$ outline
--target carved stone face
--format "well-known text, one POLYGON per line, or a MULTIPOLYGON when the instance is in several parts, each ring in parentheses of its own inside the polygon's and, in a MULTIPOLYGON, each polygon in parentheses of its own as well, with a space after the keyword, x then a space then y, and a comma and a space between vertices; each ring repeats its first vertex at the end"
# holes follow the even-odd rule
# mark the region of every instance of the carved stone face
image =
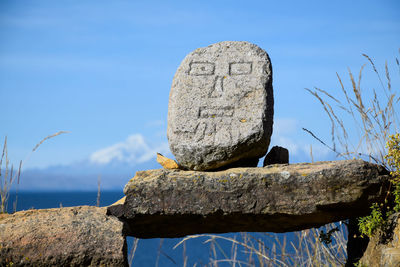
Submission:
POLYGON ((262 157, 266 152, 272 130, 273 101, 272 96, 272 72, 270 63, 267 53, 257 46, 246 42, 221 42, 208 47, 195 50, 185 58, 176 72, 171 89, 168 116, 168 137, 171 149, 180 164, 190 169, 209 169, 219 167, 244 157, 262 157), (261 149, 259 145, 264 145, 261 149))

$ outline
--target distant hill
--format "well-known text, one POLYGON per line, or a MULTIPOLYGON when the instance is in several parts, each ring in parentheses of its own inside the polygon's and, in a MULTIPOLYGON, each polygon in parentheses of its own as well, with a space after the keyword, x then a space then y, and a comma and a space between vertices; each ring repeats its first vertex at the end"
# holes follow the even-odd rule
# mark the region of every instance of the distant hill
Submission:
POLYGON ((142 163, 132 164, 115 161, 105 164, 100 164, 92 163, 88 160, 68 165, 59 165, 41 169, 28 169, 22 172, 20 181, 19 190, 35 191, 40 190, 48 191, 67 190, 71 190, 96 191, 98 178, 100 175, 101 183, 101 190, 122 190, 125 184, 135 175, 136 171, 160 168, 161 166, 156 162, 155 158, 142 163))

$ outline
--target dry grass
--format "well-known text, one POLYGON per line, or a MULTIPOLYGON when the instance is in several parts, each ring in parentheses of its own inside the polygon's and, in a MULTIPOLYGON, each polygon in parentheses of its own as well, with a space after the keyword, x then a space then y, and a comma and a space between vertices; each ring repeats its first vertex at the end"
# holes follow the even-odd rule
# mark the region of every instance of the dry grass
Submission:
POLYGON ((97 190, 96 205, 98 208, 100 205, 101 189, 101 177, 102 176, 98 175, 97 184, 97 190))
POLYGON ((65 131, 60 131, 52 135, 47 136, 40 141, 32 150, 28 155, 24 161, 20 160, 18 171, 14 172, 13 163, 10 167, 10 164, 8 156, 7 141, 7 137, 5 137, 3 148, 2 155, 0 159, 0 194, 1 200, 0 213, 6 213, 7 211, 10 190, 14 182, 17 181, 16 194, 16 199, 14 203, 14 210, 15 212, 17 207, 18 193, 18 186, 20 182, 21 171, 24 163, 29 159, 31 154, 36 151, 41 144, 47 140, 57 136, 64 133, 68 133, 65 131), (3 166, 3 161, 4 163, 4 169, 3 166))
MULTIPOLYGON (((192 239, 207 238, 203 243, 209 245, 211 253, 207 266, 213 266, 217 267, 221 264, 227 263, 231 266, 283 266, 343 266, 346 260, 346 241, 344 233, 346 233, 345 226, 341 224, 338 231, 334 231, 332 235, 334 242, 327 244, 320 240, 318 230, 312 229, 296 232, 293 235, 293 240, 288 241, 286 235, 282 235, 266 233, 256 236, 250 233, 242 233, 231 238, 218 235, 206 234, 208 235, 193 235, 183 238, 180 242, 175 245, 174 249, 185 244, 186 241, 192 239), (231 242, 231 247, 230 251, 226 251, 222 248, 225 247, 219 243, 231 242)), ((324 231, 328 231, 338 226, 331 224, 324 227, 324 231)))
MULTIPOLYGON (((363 54, 378 79, 379 88, 362 89, 361 84, 363 72, 366 65, 362 66, 356 80, 350 68, 348 71, 350 87, 346 88, 340 76, 337 74, 341 95, 337 96, 319 88, 307 89, 318 101, 327 115, 331 125, 330 132, 331 139, 329 144, 321 139, 310 130, 302 128, 314 138, 334 152, 338 156, 346 159, 355 158, 362 158, 380 164, 385 165, 384 157, 387 153, 385 146, 388 136, 398 131, 399 118, 395 110, 400 100, 392 86, 387 61, 385 65, 385 77, 383 81, 373 60, 368 56, 363 54)), ((211 254, 209 266, 218 266, 218 264, 227 262, 232 266, 343 266, 347 258, 347 229, 342 223, 337 231, 331 231, 333 242, 328 244, 321 240, 321 232, 316 229, 312 229, 296 232, 294 241, 288 242, 285 235, 282 240, 275 234, 264 234, 270 239, 258 239, 249 233, 244 233, 239 237, 229 238, 217 235, 195 235, 184 238, 175 247, 185 244, 186 240, 202 237, 208 238, 204 243, 209 243, 211 254), (229 241, 232 245, 230 253, 226 253, 217 241, 229 241), (240 253, 245 254, 245 259, 239 257, 240 253)), ((325 226, 325 234, 337 226, 333 224, 325 226)), ((396 64, 400 71, 399 61, 396 57, 396 64)), ((310 147, 310 154, 313 160, 312 147, 310 147)))
MULTIPOLYGON (((384 166, 391 171, 391 167, 387 163, 384 156, 388 153, 386 143, 390 135, 397 133, 399 130, 399 120, 396 109, 400 100, 398 93, 392 87, 392 82, 387 61, 385 64, 385 75, 383 80, 373 60, 368 56, 363 54, 377 79, 378 88, 362 88, 361 83, 366 63, 362 66, 359 72, 357 81, 349 68, 348 72, 350 80, 350 89, 346 88, 340 76, 336 74, 340 85, 341 95, 335 96, 322 89, 314 88, 314 90, 306 89, 309 92, 321 103, 323 109, 328 116, 331 126, 331 145, 327 144, 319 138, 310 130, 302 128, 314 138, 334 152, 340 157, 347 159, 352 158, 359 158, 373 162, 384 166), (347 119, 346 124, 342 118, 347 119)), ((400 66, 399 61, 396 57, 395 63, 400 73, 400 66)))
POLYGON ((22 161, 20 161, 19 167, 17 172, 15 174, 14 169, 12 164, 9 172, 9 164, 7 145, 7 137, 5 137, 5 139, 3 147, 2 155, 0 159, 0 195, 1 199, 0 210, 0 214, 8 212, 7 211, 7 206, 9 197, 9 193, 12 185, 16 179, 19 185, 19 183, 22 164, 22 161), (3 159, 5 162, 5 166, 3 170, 3 167, 3 159))
POLYGON ((137 247, 138 247, 138 244, 140 239, 138 238, 134 238, 133 245, 128 256, 128 262, 130 266, 132 266, 132 262, 133 262, 137 247))
MULTIPOLYGON (((340 86, 341 95, 335 96, 322 89, 316 88, 312 90, 306 88, 321 104, 323 109, 328 116, 331 126, 331 146, 317 137, 311 130, 302 128, 314 138, 334 152, 339 156, 347 159, 352 158, 362 158, 385 166, 384 157, 387 153, 385 146, 388 136, 399 131, 398 124, 399 120, 396 110, 396 105, 400 102, 400 97, 397 96, 397 92, 393 90, 387 61, 385 64, 385 81, 383 81, 379 73, 373 60, 368 56, 363 54, 376 76, 378 81, 378 89, 372 88, 362 88, 361 85, 365 63, 361 68, 358 75, 358 79, 355 79, 351 69, 348 70, 350 81, 350 89, 346 88, 338 73, 337 76, 340 86), (342 118, 350 119, 345 123, 342 118)), ((396 64, 400 72, 400 67, 398 59, 396 58, 396 64)))

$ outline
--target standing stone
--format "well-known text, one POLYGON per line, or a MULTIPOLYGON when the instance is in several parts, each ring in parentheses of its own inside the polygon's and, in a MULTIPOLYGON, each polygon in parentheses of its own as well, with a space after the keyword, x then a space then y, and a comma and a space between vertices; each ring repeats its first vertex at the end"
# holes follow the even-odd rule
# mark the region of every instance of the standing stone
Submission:
POLYGON ((265 167, 265 166, 273 164, 288 164, 289 162, 289 153, 288 149, 278 146, 274 146, 266 156, 264 160, 263 166, 265 167))
POLYGON ((187 55, 179 67, 174 77, 169 99, 168 122, 168 129, 167 133, 170 147, 180 166, 194 170, 209 170, 219 168, 239 161, 248 162, 255 162, 267 152, 272 132, 273 116, 272 68, 268 54, 258 46, 247 42, 224 41, 204 48, 199 48, 187 55))

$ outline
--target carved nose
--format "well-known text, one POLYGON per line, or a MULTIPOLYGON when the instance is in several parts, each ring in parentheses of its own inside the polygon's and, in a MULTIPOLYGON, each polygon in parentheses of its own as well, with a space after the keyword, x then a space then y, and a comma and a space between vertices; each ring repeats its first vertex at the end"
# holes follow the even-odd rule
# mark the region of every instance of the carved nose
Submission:
POLYGON ((222 76, 217 76, 215 79, 214 84, 212 90, 210 94, 210 97, 216 98, 217 97, 221 97, 223 93, 223 83, 224 77, 222 76))

